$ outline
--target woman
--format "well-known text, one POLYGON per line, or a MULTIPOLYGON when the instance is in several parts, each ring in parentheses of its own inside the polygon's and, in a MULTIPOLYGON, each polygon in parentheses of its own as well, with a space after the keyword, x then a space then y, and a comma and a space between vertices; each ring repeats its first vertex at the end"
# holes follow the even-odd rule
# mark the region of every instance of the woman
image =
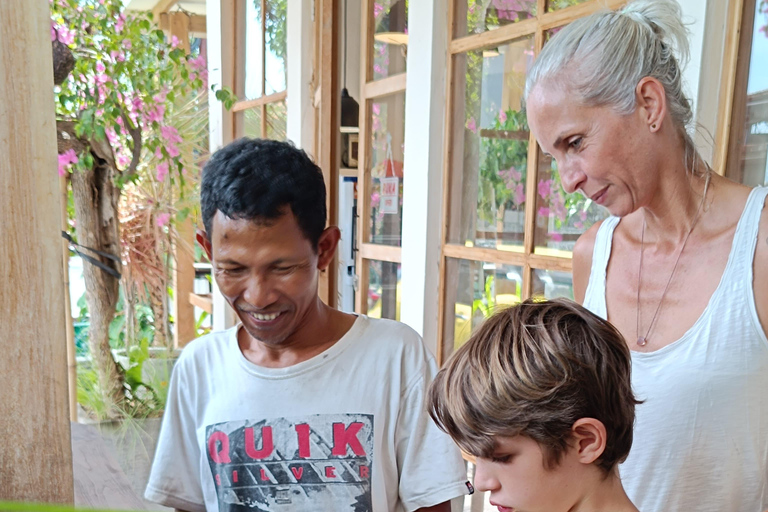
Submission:
POLYGON ((614 215, 581 236, 574 250, 574 295, 588 308, 612 322, 624 336, 632 352, 633 387, 639 400, 632 451, 619 471, 630 498, 644 512, 759 512, 768 508, 768 209, 765 204, 768 187, 750 189, 714 174, 696 150, 688 131, 693 113, 682 91, 681 70, 687 57, 688 43, 678 4, 672 0, 644 0, 631 3, 619 12, 601 12, 571 23, 548 42, 529 73, 526 96, 529 125, 544 151, 556 159, 565 191, 580 191, 614 215))

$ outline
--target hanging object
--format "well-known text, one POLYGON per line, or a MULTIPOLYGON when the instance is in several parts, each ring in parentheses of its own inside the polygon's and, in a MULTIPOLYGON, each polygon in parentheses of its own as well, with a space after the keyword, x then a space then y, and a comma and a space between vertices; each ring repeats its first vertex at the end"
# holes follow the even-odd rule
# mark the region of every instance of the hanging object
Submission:
POLYGON ((347 50, 347 4, 345 0, 344 5, 344 28, 343 61, 343 87, 341 93, 341 112, 340 125, 343 127, 359 127, 359 105, 357 101, 351 97, 346 86, 347 50))

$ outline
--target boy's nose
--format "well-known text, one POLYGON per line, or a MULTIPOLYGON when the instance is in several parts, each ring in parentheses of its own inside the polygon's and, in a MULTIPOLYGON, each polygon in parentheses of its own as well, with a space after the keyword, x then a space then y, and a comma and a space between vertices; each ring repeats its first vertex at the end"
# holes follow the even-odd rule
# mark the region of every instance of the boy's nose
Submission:
POLYGON ((494 475, 488 463, 479 458, 478 458, 475 463, 474 487, 480 492, 494 491, 498 489, 500 485, 498 480, 494 475))

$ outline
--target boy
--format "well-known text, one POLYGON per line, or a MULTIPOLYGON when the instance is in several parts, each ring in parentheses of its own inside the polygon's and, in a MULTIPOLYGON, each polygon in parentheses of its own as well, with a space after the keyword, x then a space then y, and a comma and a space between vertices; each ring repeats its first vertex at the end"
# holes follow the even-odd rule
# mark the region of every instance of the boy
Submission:
POLYGON ((448 433, 464 451, 476 457, 475 487, 481 491, 490 491, 490 501, 503 512, 577 512, 638 512, 622 489, 617 466, 629 455, 636 401, 630 385, 630 354, 622 337, 614 327, 575 303, 564 299, 548 301, 527 301, 498 313, 488 319, 437 375, 429 394, 430 414, 441 429, 448 433))

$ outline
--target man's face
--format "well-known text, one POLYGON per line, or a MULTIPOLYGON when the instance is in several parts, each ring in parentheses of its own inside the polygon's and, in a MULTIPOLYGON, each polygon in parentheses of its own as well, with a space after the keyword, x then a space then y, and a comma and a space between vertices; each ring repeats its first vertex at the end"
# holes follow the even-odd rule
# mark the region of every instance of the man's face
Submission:
POLYGON ((329 228, 322 234, 317 252, 301 230, 291 210, 276 219, 261 222, 245 219, 232 219, 217 211, 212 222, 212 237, 210 241, 210 256, 216 281, 222 294, 237 313, 245 329, 251 337, 268 345, 277 346, 292 342, 291 336, 307 325, 311 325, 318 308, 317 286, 319 272, 329 264, 336 246, 338 229, 329 228))

